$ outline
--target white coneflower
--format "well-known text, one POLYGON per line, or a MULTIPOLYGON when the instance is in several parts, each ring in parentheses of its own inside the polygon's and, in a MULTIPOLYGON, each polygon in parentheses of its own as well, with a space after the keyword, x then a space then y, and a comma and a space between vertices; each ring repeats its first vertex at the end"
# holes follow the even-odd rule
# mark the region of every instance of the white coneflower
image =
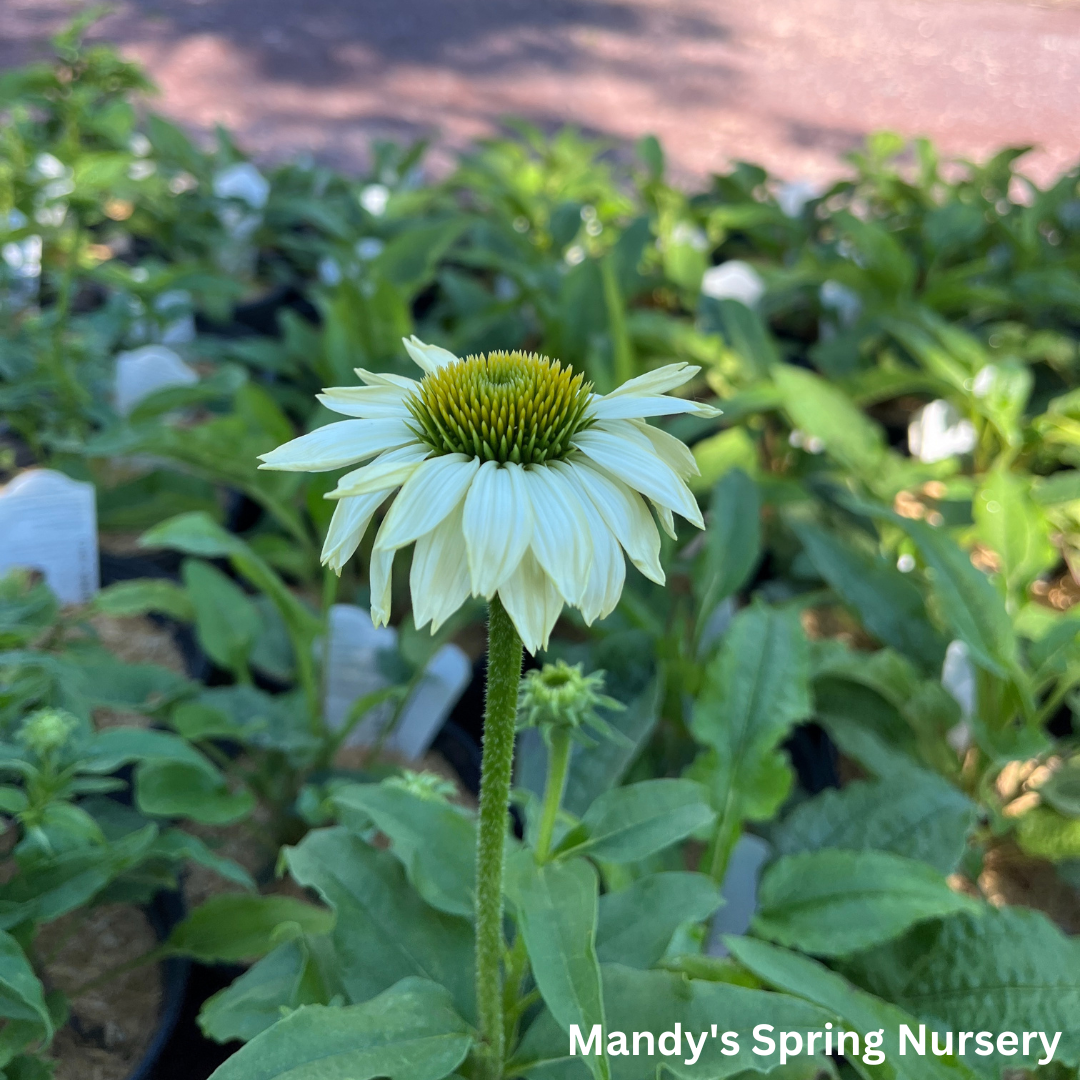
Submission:
POLYGON ((564 604, 578 607, 589 622, 610 612, 619 600, 626 575, 622 549, 649 578, 662 583, 658 534, 646 497, 669 534, 676 512, 702 528, 701 513, 683 478, 697 473, 693 457, 679 440, 644 423, 646 417, 682 412, 713 415, 712 407, 664 395, 694 376, 698 368, 673 364, 630 381, 606 396, 597 396, 581 376, 542 356, 501 352, 463 359, 412 338, 404 346, 425 374, 421 380, 357 370, 364 386, 328 389, 319 399, 330 409, 354 418, 322 427, 263 456, 263 468, 319 472, 369 462, 342 477, 331 497, 339 500, 327 536, 322 559, 337 571, 356 550, 377 508, 400 487, 376 535, 370 566, 373 621, 389 619, 391 567, 398 549, 415 542, 410 585, 416 626, 439 626, 472 594, 490 601, 487 683, 477 845, 476 900, 476 995, 480 1043, 477 1075, 489 1080, 503 1076, 505 1032, 501 965, 506 946, 503 935, 503 872, 523 643, 532 652, 545 645, 564 604))
POLYGON ((338 500, 321 558, 338 572, 356 550, 377 508, 400 487, 376 535, 370 566, 372 618, 379 625, 389 618, 391 568, 396 551, 415 542, 410 584, 416 625, 437 628, 470 596, 500 599, 530 652, 545 646, 564 603, 579 608, 588 623, 614 610, 626 579, 622 550, 645 575, 662 584, 659 535, 645 499, 650 501, 663 527, 674 536, 674 512, 702 528, 701 511, 683 479, 698 472, 692 454, 678 439, 645 423, 647 417, 678 413, 714 416, 712 407, 666 394, 694 376, 699 368, 676 363, 645 374, 601 397, 570 368, 540 356, 515 352, 462 358, 412 337, 404 346, 425 374, 421 380, 357 370, 363 386, 326 389, 319 399, 327 408, 354 419, 327 425, 263 455, 261 468, 321 472, 367 461, 366 465, 344 475, 329 497, 338 500))

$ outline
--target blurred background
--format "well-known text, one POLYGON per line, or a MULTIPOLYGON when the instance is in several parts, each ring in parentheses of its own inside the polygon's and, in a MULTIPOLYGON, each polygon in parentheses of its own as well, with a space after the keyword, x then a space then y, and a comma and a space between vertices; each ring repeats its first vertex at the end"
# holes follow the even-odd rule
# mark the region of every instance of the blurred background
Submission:
MULTIPOLYGON (((931 137, 945 156, 985 157, 1005 145, 1037 145, 1023 170, 1041 183, 1070 166, 1080 137, 1080 2, 1036 3, 1019 0, 760 0, 453 0, 305 0, 121 0, 90 36, 118 42, 126 55, 143 63, 162 91, 158 109, 190 130, 207 132, 220 122, 260 161, 279 162, 304 151, 337 168, 364 166, 370 137, 435 136, 437 150, 427 167, 448 166, 451 151, 495 130, 504 115, 524 116, 547 130, 565 122, 629 143, 649 131, 661 138, 674 175, 695 180, 735 159, 756 161, 786 179, 830 180, 841 171, 840 157, 876 128, 931 137)), ((67 0, 4 0, 0 5, 0 68, 46 54, 47 40, 73 13, 67 0)))

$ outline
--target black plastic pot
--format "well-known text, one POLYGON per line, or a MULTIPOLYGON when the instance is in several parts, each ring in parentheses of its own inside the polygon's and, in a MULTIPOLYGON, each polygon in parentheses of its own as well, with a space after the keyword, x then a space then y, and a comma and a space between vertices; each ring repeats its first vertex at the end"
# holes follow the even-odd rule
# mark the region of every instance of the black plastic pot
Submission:
MULTIPOLYGON (((140 1063, 129 1075, 128 1080, 153 1080, 157 1075, 155 1071, 165 1049, 172 1039, 186 1002, 191 962, 185 958, 172 957, 162 962, 163 996, 158 1028, 140 1063)), ((184 906, 182 898, 178 892, 165 892, 158 895, 146 911, 159 940, 165 940, 173 928, 184 916, 184 906)))

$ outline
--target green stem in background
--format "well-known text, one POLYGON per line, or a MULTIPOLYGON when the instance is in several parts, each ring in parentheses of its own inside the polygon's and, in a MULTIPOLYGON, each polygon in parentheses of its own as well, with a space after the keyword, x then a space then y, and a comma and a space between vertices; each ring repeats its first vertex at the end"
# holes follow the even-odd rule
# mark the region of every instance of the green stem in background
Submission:
POLYGON ((541 815, 536 842, 535 858, 540 865, 548 860, 558 813, 566 785, 572 744, 570 728, 556 728, 551 731, 546 782, 541 815))
POLYGON ((483 735, 483 749, 477 848, 476 903, 476 993, 479 1028, 484 1041, 480 1075, 486 1080, 497 1080, 502 1074, 505 1046, 501 968, 503 949, 503 876, 518 697, 523 654, 521 639, 497 596, 491 600, 489 618, 487 690, 483 735))

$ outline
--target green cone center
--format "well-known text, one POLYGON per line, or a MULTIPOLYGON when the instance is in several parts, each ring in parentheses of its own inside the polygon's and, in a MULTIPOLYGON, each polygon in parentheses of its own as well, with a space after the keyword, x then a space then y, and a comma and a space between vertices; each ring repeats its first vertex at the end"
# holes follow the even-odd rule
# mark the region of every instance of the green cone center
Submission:
POLYGON ((415 420, 417 436, 439 454, 461 453, 488 461, 539 464, 567 456, 572 436, 593 422, 587 414, 592 385, 570 368, 542 356, 514 352, 465 357, 424 377, 407 404, 415 420))

